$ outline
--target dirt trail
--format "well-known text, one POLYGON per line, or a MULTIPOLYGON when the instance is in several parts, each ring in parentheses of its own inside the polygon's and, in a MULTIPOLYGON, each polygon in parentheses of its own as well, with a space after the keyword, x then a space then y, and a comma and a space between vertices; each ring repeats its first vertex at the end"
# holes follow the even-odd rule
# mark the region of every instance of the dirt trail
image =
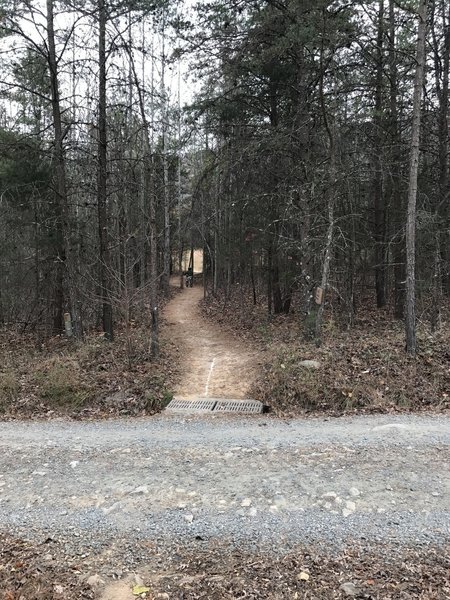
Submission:
MULTIPOLYGON (((249 390, 257 372, 258 353, 244 345, 241 341, 205 320, 200 311, 199 303, 203 296, 203 290, 199 285, 183 290, 170 302, 165 311, 165 317, 167 321, 166 336, 176 343, 180 350, 182 367, 182 376, 175 392, 177 397, 186 398, 212 397, 217 398, 247 398, 249 390)), ((178 277, 172 281, 174 285, 178 284, 178 277)))

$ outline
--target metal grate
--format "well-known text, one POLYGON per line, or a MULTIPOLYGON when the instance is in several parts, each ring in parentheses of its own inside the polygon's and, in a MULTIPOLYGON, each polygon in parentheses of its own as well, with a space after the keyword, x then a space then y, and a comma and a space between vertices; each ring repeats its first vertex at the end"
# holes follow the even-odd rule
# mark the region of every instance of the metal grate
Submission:
POLYGON ((213 412, 234 412, 252 414, 256 413, 257 414, 263 413, 264 407, 262 403, 258 401, 250 400, 218 400, 213 412))
POLYGON ((190 400, 180 399, 174 398, 168 405, 165 410, 172 411, 178 411, 201 412, 211 412, 214 408, 217 401, 213 399, 202 399, 190 400))
POLYGON ((264 406, 261 402, 252 400, 219 399, 209 398, 189 399, 175 398, 166 406, 166 411, 173 412, 207 413, 211 412, 230 413, 260 414, 264 412, 264 406))

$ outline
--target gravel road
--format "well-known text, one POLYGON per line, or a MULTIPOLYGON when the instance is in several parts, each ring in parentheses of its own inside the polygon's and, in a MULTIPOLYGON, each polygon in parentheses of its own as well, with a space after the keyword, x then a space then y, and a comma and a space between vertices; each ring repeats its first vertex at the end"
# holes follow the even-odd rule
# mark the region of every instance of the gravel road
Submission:
POLYGON ((0 529, 28 537, 63 536, 75 549, 101 545, 117 539, 146 539, 187 541, 191 539, 228 539, 239 545, 258 545, 279 551, 299 543, 321 543, 340 546, 350 539, 377 543, 381 541, 411 544, 448 543, 450 539, 450 416, 366 416, 350 418, 281 421, 268 417, 194 417, 164 415, 151 419, 92 422, 18 422, 0 423, 0 529))

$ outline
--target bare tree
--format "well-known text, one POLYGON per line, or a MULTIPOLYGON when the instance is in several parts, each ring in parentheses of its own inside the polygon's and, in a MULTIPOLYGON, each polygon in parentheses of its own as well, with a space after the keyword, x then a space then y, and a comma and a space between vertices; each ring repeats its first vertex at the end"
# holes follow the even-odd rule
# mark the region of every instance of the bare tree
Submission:
POLYGON ((68 203, 66 176, 66 168, 64 148, 64 138, 67 132, 63 130, 61 111, 58 70, 58 63, 56 54, 54 21, 53 0, 47 0, 46 5, 48 56, 48 62, 50 74, 52 111, 54 136, 55 192, 56 202, 60 218, 57 224, 57 237, 60 254, 57 265, 57 294, 62 296, 58 303, 59 308, 56 317, 56 323, 60 328, 62 324, 61 314, 64 291, 64 277, 66 277, 69 300, 69 306, 72 319, 71 331, 79 339, 83 335, 77 295, 77 283, 75 279, 76 268, 71 245, 72 234, 70 226, 70 209, 68 203))
POLYGON ((406 316, 405 320, 406 334, 406 351, 414 357, 416 353, 416 318, 415 314, 416 308, 415 290, 416 238, 416 211, 418 174, 420 150, 419 144, 420 136, 422 91, 425 75, 425 52, 427 21, 427 12, 429 0, 421 0, 418 11, 419 24, 418 29, 416 57, 416 64, 413 95, 413 105, 411 139, 410 165, 406 233, 406 316))
POLYGON ((107 110, 106 101, 106 25, 107 21, 106 0, 98 0, 98 25, 99 29, 98 46, 98 58, 99 66, 98 87, 99 91, 98 104, 98 149, 97 198, 99 246, 100 280, 102 303, 102 319, 105 336, 109 341, 113 341, 113 321, 111 297, 111 267, 108 230, 107 193, 107 127, 106 114, 107 110))

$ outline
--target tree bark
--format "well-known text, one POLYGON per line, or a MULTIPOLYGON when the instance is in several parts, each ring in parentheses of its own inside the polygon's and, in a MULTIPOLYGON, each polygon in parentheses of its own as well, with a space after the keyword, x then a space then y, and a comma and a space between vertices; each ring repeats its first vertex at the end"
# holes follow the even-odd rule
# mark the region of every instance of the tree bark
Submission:
POLYGON ((322 40, 320 58, 320 70, 321 68, 319 87, 320 103, 325 127, 328 139, 330 163, 328 177, 329 177, 327 199, 328 225, 325 246, 325 251, 322 266, 322 270, 321 287, 323 295, 316 315, 315 332, 315 340, 317 345, 321 345, 322 324, 325 306, 329 277, 334 234, 334 216, 336 189, 336 176, 337 172, 336 163, 336 150, 335 129, 334 116, 331 125, 325 102, 324 87, 324 44, 323 39, 325 35, 325 10, 323 10, 323 25, 322 40))
POLYGON ((374 215, 375 219, 374 228, 375 252, 375 275, 377 307, 382 308, 387 304, 386 257, 386 216, 384 192, 382 155, 383 151, 383 71, 384 67, 383 52, 384 26, 384 0, 379 0, 379 6, 377 39, 376 60, 376 78, 374 123, 375 133, 375 154, 374 159, 375 169, 373 189, 374 197, 374 215))
POLYGON ((415 356, 417 347, 416 336, 415 299, 415 275, 416 229, 415 224, 416 218, 417 185, 420 150, 419 146, 420 138, 422 90, 424 81, 426 30, 427 12, 429 0, 421 0, 418 12, 419 23, 418 28, 416 59, 416 66, 414 82, 410 164, 406 233, 406 316, 405 322, 406 334, 406 349, 409 355, 415 356))
POLYGON ((100 272, 100 279, 102 307, 102 321, 105 337, 108 341, 113 341, 113 321, 111 297, 111 266, 108 233, 107 188, 107 136, 106 113, 106 23, 107 19, 106 8, 106 0, 98 0, 98 15, 99 35, 98 44, 99 78, 98 121, 98 169, 97 178, 98 182, 97 195, 100 272))
POLYGON ((64 281, 67 282, 69 309, 71 316, 73 335, 80 340, 83 335, 77 295, 76 266, 73 259, 71 245, 70 212, 68 200, 66 177, 66 166, 64 148, 64 133, 62 123, 60 99, 58 65, 56 55, 54 23, 53 0, 47 0, 46 8, 48 54, 48 61, 50 74, 52 111, 54 138, 53 154, 55 165, 55 202, 57 213, 56 231, 58 258, 57 256, 56 275, 57 282, 56 291, 56 311, 54 325, 59 334, 64 326, 64 281))
POLYGON ((170 210, 169 170, 167 141, 168 133, 168 124, 167 95, 165 85, 165 72, 166 66, 165 43, 165 12, 163 8, 162 56, 161 61, 161 86, 162 108, 162 155, 163 177, 163 197, 164 219, 164 236, 163 259, 163 290, 166 297, 168 297, 170 292, 169 288, 171 259, 171 233, 170 210))
POLYGON ((437 242, 441 249, 442 261, 445 266, 442 275, 442 285, 446 294, 450 296, 450 225, 450 196, 448 156, 449 146, 449 109, 450 43, 450 7, 446 8, 445 0, 441 0, 440 4, 444 41, 442 48, 435 46, 435 62, 437 95, 439 102, 439 124, 438 128, 439 144, 439 178, 437 211, 438 225, 442 231, 436 235, 442 237, 437 242), (442 81, 438 79, 440 70, 442 81))
POLYGON ((389 125, 391 150, 390 155, 390 174, 388 179, 389 191, 386 196, 390 205, 385 210, 389 210, 393 224, 392 239, 392 252, 394 267, 394 314, 396 318, 403 319, 405 304, 405 259, 404 236, 404 212, 405 208, 404 193, 402 182, 402 143, 399 125, 398 92, 398 61, 396 44, 395 0, 389 0, 389 88, 389 125))

